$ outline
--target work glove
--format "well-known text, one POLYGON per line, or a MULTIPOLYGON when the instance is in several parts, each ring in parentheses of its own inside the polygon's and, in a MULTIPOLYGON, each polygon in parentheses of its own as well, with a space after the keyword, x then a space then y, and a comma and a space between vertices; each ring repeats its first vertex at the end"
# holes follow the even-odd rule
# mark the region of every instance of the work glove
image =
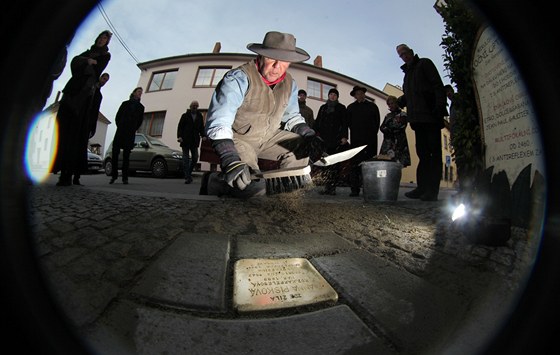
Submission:
POLYGON ((221 140, 213 140, 212 145, 215 151, 220 158, 220 164, 224 181, 226 181, 229 186, 244 190, 251 182, 251 174, 248 165, 242 162, 238 154, 232 139, 223 139, 221 140))
POLYGON ((292 132, 296 133, 303 137, 304 141, 304 151, 311 161, 314 162, 318 160, 322 157, 326 155, 326 145, 322 139, 316 135, 316 132, 305 123, 301 123, 293 127, 292 132))
POLYGON ((248 165, 240 161, 234 161, 226 167, 223 171, 224 175, 224 179, 228 184, 229 186, 238 188, 240 190, 244 190, 251 182, 251 176, 250 171, 248 165))
POLYGON ((323 157, 328 155, 326 152, 326 145, 322 138, 318 136, 314 135, 312 136, 304 137, 305 141, 305 146, 306 152, 310 160, 313 162, 320 160, 323 157))

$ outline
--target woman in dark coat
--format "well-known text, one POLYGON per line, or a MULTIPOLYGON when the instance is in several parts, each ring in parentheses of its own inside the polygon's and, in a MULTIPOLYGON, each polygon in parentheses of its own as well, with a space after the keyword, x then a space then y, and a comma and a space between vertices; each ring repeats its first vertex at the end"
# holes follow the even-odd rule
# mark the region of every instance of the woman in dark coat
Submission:
POLYGON ((107 66, 111 56, 108 48, 108 44, 112 35, 110 31, 104 31, 99 34, 91 48, 72 59, 71 64, 72 75, 62 91, 63 95, 57 115, 58 130, 59 134, 57 154, 53 170, 61 173, 57 186, 80 185, 80 174, 87 169, 87 146, 90 136, 91 119, 98 116, 92 114, 93 100, 99 79, 103 71, 107 66))
POLYGON ((134 146, 135 140, 135 133, 142 124, 144 112, 144 107, 140 102, 143 91, 142 87, 137 87, 130 95, 129 100, 123 102, 117 112, 115 120, 117 128, 112 145, 112 162, 113 166, 112 175, 110 182, 111 185, 118 179, 118 167, 119 155, 121 148, 123 151, 122 176, 123 184, 128 184, 128 179, 129 161, 130 153, 134 146))
POLYGON ((380 154, 387 156, 393 160, 401 163, 403 167, 410 166, 411 161, 406 134, 407 120, 406 113, 399 108, 397 101, 397 97, 389 95, 386 101, 390 111, 385 117, 383 122, 380 127, 380 131, 385 135, 380 150, 380 154))

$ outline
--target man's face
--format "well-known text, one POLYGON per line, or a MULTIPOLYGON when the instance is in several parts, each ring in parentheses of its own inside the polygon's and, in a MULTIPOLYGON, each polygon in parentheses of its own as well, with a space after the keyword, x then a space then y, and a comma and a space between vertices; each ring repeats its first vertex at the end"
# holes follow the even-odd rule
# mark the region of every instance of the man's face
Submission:
POLYGON ((96 40, 96 41, 95 45, 98 47, 102 47, 106 45, 109 41, 109 36, 105 35, 107 34, 101 34, 96 40))
POLYGON ((139 88, 134 91, 133 96, 138 99, 140 99, 142 95, 143 91, 143 89, 139 88))
POLYGON ((300 93, 299 95, 298 93, 298 99, 300 102, 304 102, 306 101, 306 97, 307 97, 304 93, 300 93))
POLYGON ((331 101, 336 101, 338 99, 338 95, 337 97, 336 93, 333 92, 328 94, 328 99, 331 101))
POLYGON ((197 111, 197 110, 199 106, 198 102, 195 102, 191 103, 190 107, 191 111, 197 111))
POLYGON ((364 101, 365 97, 365 92, 364 92, 361 90, 357 90, 356 92, 355 90, 354 96, 357 101, 360 102, 364 101))
POLYGON ((409 48, 403 47, 398 47, 397 49, 397 53, 404 63, 408 64, 411 63, 414 57, 413 58, 412 52, 409 48))
POLYGON ((101 87, 105 85, 108 81, 109 80, 109 76, 105 75, 102 75, 99 80, 99 86, 101 87))
POLYGON ((261 60, 259 62, 259 71, 262 76, 268 81, 272 82, 280 78, 285 73, 289 66, 291 62, 286 62, 264 57, 261 57, 261 60))

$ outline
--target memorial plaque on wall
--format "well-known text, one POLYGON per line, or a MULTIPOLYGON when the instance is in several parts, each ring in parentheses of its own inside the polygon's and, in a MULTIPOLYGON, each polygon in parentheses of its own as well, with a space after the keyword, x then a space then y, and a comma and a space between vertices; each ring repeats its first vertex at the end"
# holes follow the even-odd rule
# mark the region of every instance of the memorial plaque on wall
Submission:
POLYGON ((475 47, 475 52, 473 58, 473 73, 481 117, 482 134, 485 145, 485 164, 487 168, 494 166, 493 173, 495 174, 501 171, 505 171, 511 184, 515 181, 521 171, 531 163, 532 177, 536 170, 542 173, 544 167, 539 129, 529 97, 515 65, 497 34, 489 27, 485 27, 481 32, 475 47))
POLYGON ((268 310, 293 307, 328 301, 336 302, 338 298, 337 293, 317 271, 307 259, 301 258, 291 258, 287 259, 243 259, 236 262, 234 268, 234 295, 233 300, 234 308, 241 312, 248 311, 268 310))

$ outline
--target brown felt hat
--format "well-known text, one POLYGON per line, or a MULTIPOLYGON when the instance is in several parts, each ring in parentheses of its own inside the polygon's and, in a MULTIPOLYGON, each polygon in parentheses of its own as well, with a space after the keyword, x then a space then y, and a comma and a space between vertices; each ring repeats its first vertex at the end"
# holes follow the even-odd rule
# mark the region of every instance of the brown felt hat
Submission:
POLYGON ((296 47, 296 39, 292 34, 273 31, 269 31, 265 36, 262 44, 254 43, 247 44, 248 49, 256 53, 269 58, 287 62, 301 62, 309 59, 310 57, 307 52, 300 48, 296 47))

